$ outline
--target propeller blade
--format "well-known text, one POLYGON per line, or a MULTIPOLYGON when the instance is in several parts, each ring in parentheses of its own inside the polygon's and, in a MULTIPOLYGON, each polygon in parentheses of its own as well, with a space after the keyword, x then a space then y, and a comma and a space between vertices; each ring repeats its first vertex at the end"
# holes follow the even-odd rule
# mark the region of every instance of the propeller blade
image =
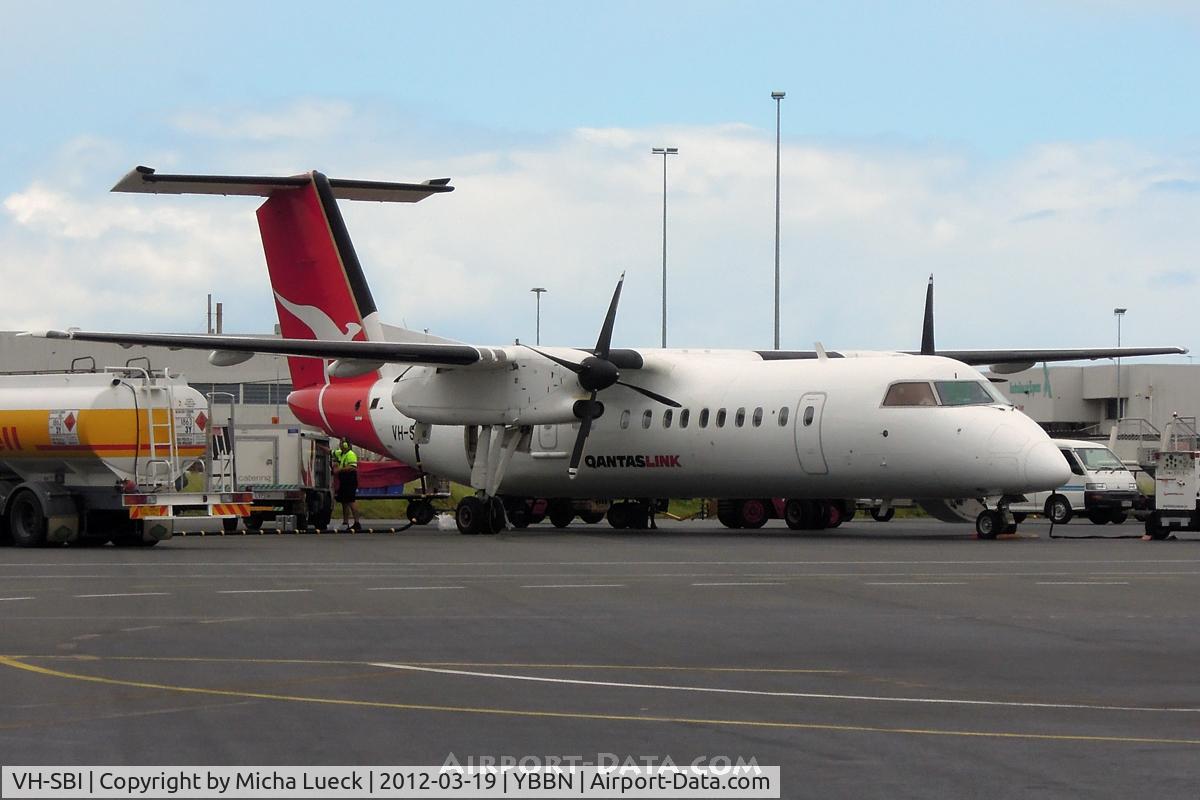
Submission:
POLYGON ((625 275, 623 271, 616 287, 596 345, 595 355, 604 360, 608 360, 617 309, 625 275))
POLYGON ((929 278, 925 303, 923 328, 920 355, 935 355, 934 334, 933 297, 933 274, 929 278))
POLYGON ((596 401, 596 392, 592 392, 588 402, 587 412, 581 419, 581 425, 571 455, 568 472, 571 479, 576 477, 586 441, 590 433, 593 416, 594 405, 596 401))
POLYGON ((617 384, 635 391, 645 396, 658 402, 673 408, 680 408, 681 404, 669 398, 644 388, 618 380, 617 384))
POLYGON ((584 368, 581 364, 574 363, 542 351, 526 344, 525 347, 542 356, 567 369, 578 375, 582 372, 584 368))

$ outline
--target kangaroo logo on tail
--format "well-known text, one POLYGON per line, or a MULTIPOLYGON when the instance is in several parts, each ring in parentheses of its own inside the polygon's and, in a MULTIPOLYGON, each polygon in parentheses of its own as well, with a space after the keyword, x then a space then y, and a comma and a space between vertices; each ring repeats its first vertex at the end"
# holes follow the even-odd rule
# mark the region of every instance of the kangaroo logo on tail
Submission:
POLYGON ((356 322, 345 323, 344 330, 323 311, 315 306, 295 304, 283 297, 277 290, 274 294, 277 301, 291 314, 307 327, 316 340, 351 341, 363 330, 362 326, 356 322))

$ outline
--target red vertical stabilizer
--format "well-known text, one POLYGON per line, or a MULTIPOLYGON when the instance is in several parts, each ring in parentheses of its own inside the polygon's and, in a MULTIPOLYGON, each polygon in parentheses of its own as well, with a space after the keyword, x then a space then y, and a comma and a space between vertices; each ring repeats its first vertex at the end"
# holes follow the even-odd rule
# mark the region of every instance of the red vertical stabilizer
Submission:
MULTIPOLYGON (((375 306, 327 180, 321 173, 313 172, 307 186, 276 191, 258 210, 257 214, 282 336, 288 338, 350 341, 366 341, 374 338, 372 328, 378 325, 375 306)), ((289 357, 288 362, 294 389, 326 383, 324 364, 320 359, 289 357)), ((357 382, 376 380, 377 372, 353 379, 357 382)))

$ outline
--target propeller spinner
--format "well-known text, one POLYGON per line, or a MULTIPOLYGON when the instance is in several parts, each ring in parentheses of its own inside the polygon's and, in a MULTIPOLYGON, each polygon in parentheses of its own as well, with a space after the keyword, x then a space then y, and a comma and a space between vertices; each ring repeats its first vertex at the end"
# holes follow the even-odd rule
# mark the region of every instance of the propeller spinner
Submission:
POLYGON ((597 398, 598 393, 614 385, 624 386, 669 407, 678 408, 681 404, 669 398, 641 387, 620 380, 620 371, 610 359, 612 334, 624 279, 623 272, 615 290, 593 353, 578 363, 566 360, 533 347, 528 348, 576 374, 580 387, 590 393, 589 397, 576 403, 574 410, 581 423, 569 463, 569 476, 576 477, 586 441, 590 433, 592 421, 603 414, 604 406, 597 398))

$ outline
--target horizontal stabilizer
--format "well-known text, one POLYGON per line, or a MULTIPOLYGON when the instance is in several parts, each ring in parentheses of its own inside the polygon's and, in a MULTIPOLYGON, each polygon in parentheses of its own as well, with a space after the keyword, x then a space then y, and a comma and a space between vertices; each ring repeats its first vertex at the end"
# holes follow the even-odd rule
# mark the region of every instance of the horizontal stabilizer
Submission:
MULTIPOLYGON (((127 174, 112 188, 112 192, 257 196, 268 197, 278 191, 304 187, 313 180, 310 174, 279 177, 159 174, 153 168, 138 166, 127 174)), ((421 183, 403 183, 330 178, 329 183, 334 197, 340 199, 385 202, 417 202, 433 194, 453 191, 449 178, 432 179, 421 183)))

